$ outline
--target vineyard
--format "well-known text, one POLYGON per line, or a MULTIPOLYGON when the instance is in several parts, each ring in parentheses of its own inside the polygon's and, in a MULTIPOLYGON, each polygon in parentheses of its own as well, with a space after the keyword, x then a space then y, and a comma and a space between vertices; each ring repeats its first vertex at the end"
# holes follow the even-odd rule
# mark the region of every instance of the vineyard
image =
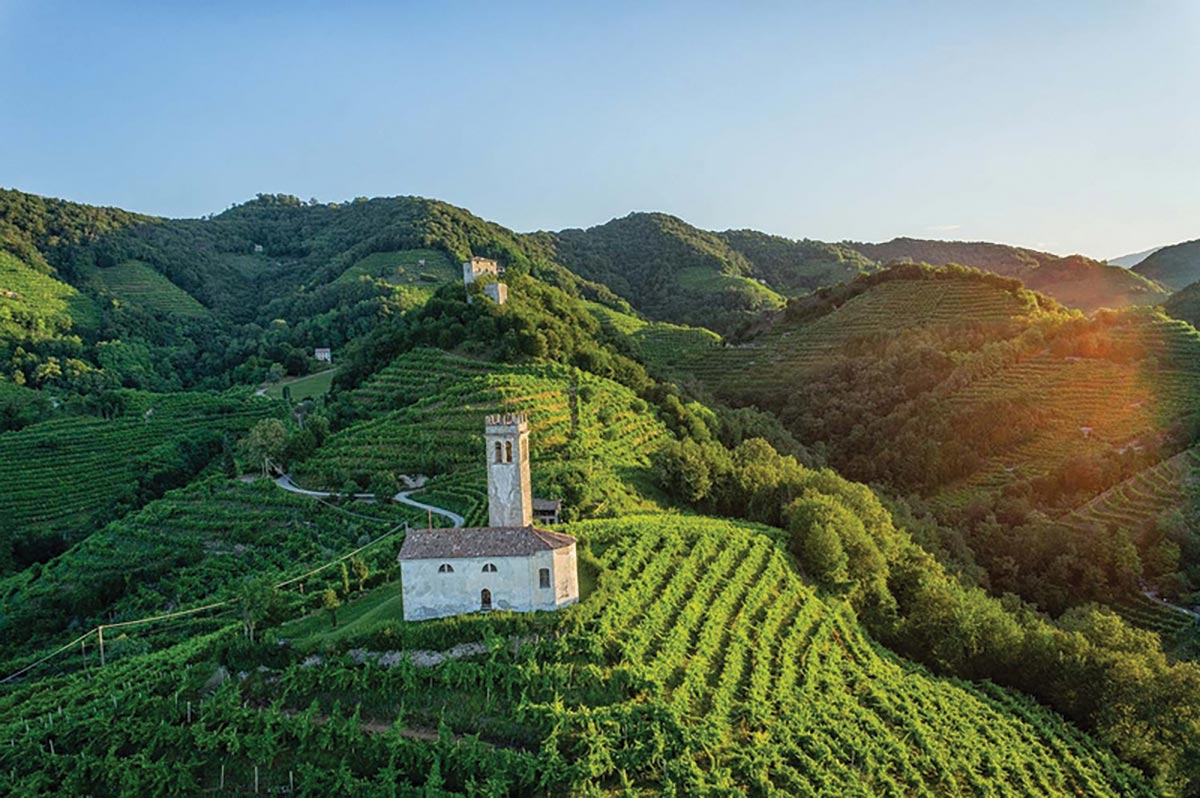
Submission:
POLYGON ((98 288, 120 299, 133 302, 153 311, 187 317, 203 317, 208 315, 208 310, 193 297, 150 266, 140 261, 126 261, 114 267, 99 269, 95 272, 94 281, 98 288))
POLYGON ((241 432, 258 420, 276 413, 276 405, 269 400, 249 397, 247 392, 224 394, 151 394, 125 390, 123 415, 109 419, 90 416, 58 417, 0 436, 0 479, 6 487, 0 494, 0 512, 13 534, 42 537, 83 528, 94 515, 129 497, 130 487, 145 468, 152 468, 158 449, 198 433, 241 432))
POLYGON ((611 487, 612 513, 617 507, 643 504, 629 489, 629 481, 646 483, 647 456, 667 433, 665 427, 630 390, 614 382, 568 367, 552 365, 518 367, 484 363, 430 350, 419 350, 402 356, 352 394, 350 400, 373 416, 336 433, 310 458, 293 470, 304 486, 340 488, 349 478, 364 483, 375 473, 423 474, 435 477, 426 490, 413 495, 415 499, 439 503, 472 519, 485 516, 483 471, 483 416, 503 411, 529 413, 534 486, 550 484, 564 468, 585 469, 599 477, 593 482, 611 487), (576 404, 573 422, 572 401, 576 404))
POLYGON ((98 326, 100 320, 99 313, 92 301, 69 285, 32 269, 7 252, 0 252, 0 339, 39 339, 65 332, 73 328, 92 329, 98 326))
POLYGON ((269 482, 251 483, 210 479, 179 489, 93 534, 46 565, 0 581, 0 635, 14 643, 36 633, 44 640, 71 625, 88 624, 97 620, 121 621, 231 596, 247 577, 278 577, 323 559, 405 521, 424 522, 424 513, 401 505, 352 504, 343 509, 279 489, 269 482))
POLYGON ((28 795, 118 791, 142 794, 285 792, 306 795, 761 795, 1149 796, 1153 793, 1137 774, 1042 706, 1001 689, 936 678, 872 645, 844 607, 822 600, 800 581, 770 530, 731 522, 661 515, 576 524, 568 529, 588 543, 603 567, 596 593, 564 614, 549 616, 482 615, 418 624, 393 621, 396 634, 349 635, 323 657, 275 662, 242 679, 224 678, 213 659, 236 634, 231 627, 155 653, 121 659, 103 669, 8 690, 0 705, 0 790, 28 795), (481 642, 474 655, 420 666, 407 656, 367 656, 360 648, 391 644, 441 650, 472 640, 481 642))
POLYGON ((1179 506, 1188 497, 1195 495, 1198 474, 1200 470, 1200 450, 1192 448, 1142 471, 1098 496, 1083 507, 1076 510, 1064 518, 1064 522, 1073 526, 1096 525, 1102 527, 1113 525, 1136 530, 1142 530, 1152 525, 1161 513, 1179 506))
POLYGON ((461 279, 461 274, 442 251, 429 249, 405 250, 373 253, 359 260, 338 277, 335 283, 354 281, 365 278, 377 279, 392 285, 421 285, 433 287, 440 283, 461 279))
POLYGON ((856 344, 891 340, 904 330, 919 327, 1005 326, 1019 318, 1037 313, 1028 299, 975 279, 945 278, 928 280, 895 279, 875 285, 814 320, 800 324, 782 320, 746 343, 718 347, 694 335, 682 339, 677 332, 667 347, 643 346, 644 354, 649 363, 687 372, 712 389, 731 396, 752 396, 765 390, 782 390, 805 373, 830 365, 856 344))

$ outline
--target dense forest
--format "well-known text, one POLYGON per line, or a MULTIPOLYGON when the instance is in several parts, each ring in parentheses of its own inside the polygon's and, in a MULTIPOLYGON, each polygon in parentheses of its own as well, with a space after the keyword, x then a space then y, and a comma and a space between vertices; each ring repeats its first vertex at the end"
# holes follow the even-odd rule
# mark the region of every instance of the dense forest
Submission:
POLYGON ((205 219, 161 219, 5 191, 0 194, 0 458, 9 490, 0 499, 0 680, 0 787, 15 794, 218 794, 253 791, 395 795, 1200 795, 1200 633, 1180 605, 1200 604, 1200 336, 1179 303, 1156 309, 1162 289, 1135 275, 1123 284, 1088 262, 984 244, 956 252, 957 266, 920 247, 910 253, 736 231, 710 234, 664 214, 635 214, 586 230, 518 234, 439 201, 408 197, 326 203, 269 193, 205 219), (480 524, 487 517, 479 418, 502 409, 530 414, 534 484, 564 504, 564 530, 579 538, 583 601, 560 614, 489 613, 413 624, 401 620, 397 552, 407 525, 430 519, 391 498, 416 474, 412 496, 480 524), (462 283, 458 262, 474 254, 498 260, 510 295, 502 306, 462 283), (289 494, 269 479, 283 473, 330 498, 289 494), (315 347, 332 348, 333 364, 316 361, 315 347))

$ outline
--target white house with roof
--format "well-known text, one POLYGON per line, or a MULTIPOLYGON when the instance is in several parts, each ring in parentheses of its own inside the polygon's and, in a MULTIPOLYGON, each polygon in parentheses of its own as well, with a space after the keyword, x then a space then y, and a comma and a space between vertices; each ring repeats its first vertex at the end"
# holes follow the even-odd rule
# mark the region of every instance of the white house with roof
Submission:
POLYGON ((493 609, 520 611, 553 610, 579 601, 575 540, 572 536, 534 527, 534 505, 531 492, 529 464, 528 419, 523 413, 487 416, 485 430, 490 526, 469 528, 410 529, 400 552, 404 620, 419 620, 493 609))

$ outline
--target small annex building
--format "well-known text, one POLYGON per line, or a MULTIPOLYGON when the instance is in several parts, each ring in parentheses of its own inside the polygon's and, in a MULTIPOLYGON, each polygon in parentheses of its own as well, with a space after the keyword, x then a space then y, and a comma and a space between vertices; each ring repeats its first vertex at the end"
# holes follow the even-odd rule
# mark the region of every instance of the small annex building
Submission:
POLYGON ((489 527, 410 529, 398 557, 401 569, 404 620, 420 620, 495 609, 518 611, 554 610, 579 601, 576 542, 572 536, 534 527, 534 511, 529 472, 528 420, 524 413, 487 416, 485 423, 485 455, 487 460, 489 527))

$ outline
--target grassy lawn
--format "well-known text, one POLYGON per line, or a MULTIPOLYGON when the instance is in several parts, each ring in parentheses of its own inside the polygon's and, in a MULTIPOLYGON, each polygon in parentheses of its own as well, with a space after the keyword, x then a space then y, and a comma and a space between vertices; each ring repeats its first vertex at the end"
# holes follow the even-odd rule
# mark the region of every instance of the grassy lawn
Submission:
POLYGON ((298 647, 305 649, 316 647, 318 643, 334 643, 343 638, 362 635, 377 627, 403 619, 402 591, 401 582, 397 580, 377 587, 337 609, 337 628, 332 628, 328 613, 322 610, 285 624, 279 628, 279 636, 291 641, 298 647))
POLYGON ((266 395, 272 398, 282 398, 284 386, 289 386, 291 395, 293 401, 299 401, 323 395, 329 391, 336 369, 331 368, 320 372, 295 378, 288 378, 266 386, 266 395))

